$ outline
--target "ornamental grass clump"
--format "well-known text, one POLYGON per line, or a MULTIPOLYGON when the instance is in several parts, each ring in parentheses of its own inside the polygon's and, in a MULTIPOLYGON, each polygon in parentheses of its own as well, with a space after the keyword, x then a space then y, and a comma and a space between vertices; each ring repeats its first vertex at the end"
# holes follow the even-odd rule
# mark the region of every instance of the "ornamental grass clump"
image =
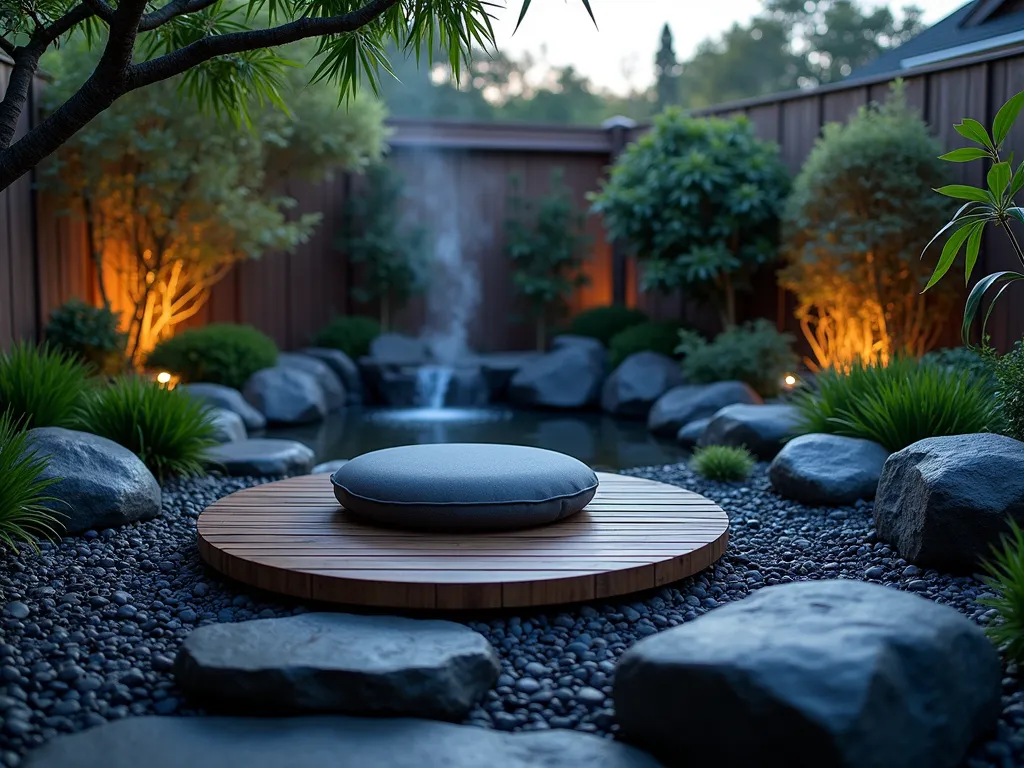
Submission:
POLYGON ((690 468, 699 475, 710 480, 725 482, 735 482, 747 479, 755 466, 755 459, 747 449, 742 447, 712 445, 695 449, 690 462, 690 468))
POLYGON ((72 354, 46 345, 38 346, 18 342, 6 353, 0 352, 0 412, 5 412, 26 428, 49 427, 75 428, 78 423, 79 411, 91 387, 88 377, 90 369, 72 354))
POLYGON ((0 414, 0 543, 17 553, 19 541, 38 551, 37 537, 57 538, 60 514, 51 508, 61 502, 48 494, 58 479, 42 477, 49 460, 28 446, 28 434, 23 423, 8 410, 0 414))
POLYGON ((828 433, 871 440, 892 451, 897 451, 925 438, 992 431, 1000 423, 991 390, 966 370, 958 370, 908 358, 895 358, 886 365, 855 362, 845 371, 830 369, 817 374, 815 388, 798 396, 795 401, 800 413, 800 432, 805 433, 828 433))
POLYGON ((87 400, 82 416, 83 429, 118 443, 137 455, 161 482, 170 475, 198 475, 203 473, 206 450, 216 444, 215 429, 206 406, 178 390, 169 390, 142 378, 124 377, 97 392, 87 400))
POLYGON ((1024 533, 1014 519, 1009 519, 1009 534, 1002 534, 999 547, 994 546, 992 558, 982 563, 986 574, 984 582, 995 594, 990 597, 979 598, 978 603, 997 611, 1000 620, 987 626, 985 630, 991 640, 999 646, 1007 658, 1019 664, 1024 662, 1024 533))

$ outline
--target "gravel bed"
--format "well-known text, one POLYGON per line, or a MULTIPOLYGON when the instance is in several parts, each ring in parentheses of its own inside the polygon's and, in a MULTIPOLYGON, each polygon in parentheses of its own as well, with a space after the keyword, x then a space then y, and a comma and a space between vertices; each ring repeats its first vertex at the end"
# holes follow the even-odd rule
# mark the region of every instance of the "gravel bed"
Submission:
MULTIPOLYGON (((225 582, 201 564, 195 545, 195 517, 214 499, 261 481, 252 478, 210 478, 166 484, 163 515, 155 520, 44 545, 42 554, 4 555, 0 571, 0 764, 15 767, 26 750, 52 737, 130 715, 200 714, 178 692, 170 671, 180 639, 199 624, 291 615, 309 608, 225 582)), ((769 489, 763 464, 746 484, 720 484, 696 478, 683 464, 630 470, 630 474, 685 486, 716 500, 729 513, 732 524, 728 554, 713 569, 670 588, 640 595, 628 603, 595 603, 566 610, 478 616, 466 622, 492 640, 503 660, 499 684, 469 716, 468 723, 507 730, 567 728, 614 736, 617 728, 609 692, 615 659, 635 640, 689 620, 765 585, 806 579, 853 578, 875 581, 947 603, 983 625, 993 615, 974 601, 985 589, 976 578, 947 576, 907 564, 874 538, 870 503, 841 509, 810 508, 778 498, 769 489)), ((1024 692, 1014 669, 1004 677, 1004 707, 995 738, 974 748, 965 767, 1024 765, 1024 692)))

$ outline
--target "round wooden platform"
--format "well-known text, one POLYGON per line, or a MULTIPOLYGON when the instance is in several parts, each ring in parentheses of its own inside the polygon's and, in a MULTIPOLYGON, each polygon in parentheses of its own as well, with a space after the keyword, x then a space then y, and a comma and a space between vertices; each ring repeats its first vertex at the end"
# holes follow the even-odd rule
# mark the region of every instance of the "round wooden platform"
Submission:
POLYGON ((418 609, 479 609, 559 604, 611 597, 668 584, 707 568, 724 554, 728 536, 728 517, 706 497, 674 486, 629 476, 599 473, 599 491, 584 511, 558 524, 521 531, 467 535, 406 532, 364 525, 347 516, 333 494, 330 475, 309 475, 263 485, 231 494, 208 507, 198 519, 199 553, 213 568, 245 584, 292 596, 352 605, 418 609))

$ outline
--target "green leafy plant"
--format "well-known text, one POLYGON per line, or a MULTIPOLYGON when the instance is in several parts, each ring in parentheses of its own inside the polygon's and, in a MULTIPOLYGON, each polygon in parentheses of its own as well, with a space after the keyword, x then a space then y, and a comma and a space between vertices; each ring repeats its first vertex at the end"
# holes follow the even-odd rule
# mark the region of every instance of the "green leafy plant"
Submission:
POLYGON ((0 541, 17 553, 19 540, 37 550, 36 537, 57 538, 58 514, 51 508, 61 502, 48 494, 51 487, 58 482, 57 478, 42 477, 49 460, 28 446, 28 435, 23 423, 16 419, 10 410, 5 410, 0 416, 0 541))
POLYGON ((361 270, 359 279, 350 292, 357 302, 378 302, 380 327, 390 329, 393 315, 415 294, 426 287, 428 259, 426 232, 422 227, 411 226, 402 220, 401 209, 404 186, 402 178, 387 165, 380 163, 370 167, 358 193, 346 200, 342 219, 344 223, 335 238, 336 248, 361 270))
POLYGON ((167 389, 140 377, 121 377, 109 386, 100 389, 86 401, 82 416, 82 423, 85 430, 116 442, 136 454, 160 481, 171 475, 194 475, 203 473, 203 462, 206 450, 215 444, 215 429, 206 406, 180 391, 167 389))
POLYGON ((1001 356, 996 356, 992 350, 986 348, 985 358, 991 364, 995 379, 995 401, 1001 420, 1002 431, 1018 440, 1024 440, 1024 344, 1018 340, 1009 352, 1001 356))
POLYGON ((690 461, 690 468, 701 476, 714 481, 729 482, 741 481, 748 478, 754 467, 756 462, 753 456, 746 448, 729 446, 712 445, 695 449, 690 461))
POLYGON ((814 389, 800 394, 794 400, 799 408, 800 433, 830 433, 872 440, 895 452, 925 438, 991 431, 999 422, 990 389, 975 379, 970 372, 917 361, 911 358, 895 358, 885 365, 856 362, 844 372, 830 369, 817 374, 814 389))
POLYGON ((126 363, 127 334, 119 330, 120 317, 107 306, 95 307, 77 298, 73 298, 53 310, 45 330, 45 339, 51 347, 68 352, 81 361, 90 365, 97 374, 116 375, 124 370, 126 363))
POLYGON ((314 340, 314 345, 340 350, 355 361, 369 354, 371 344, 381 333, 381 326, 375 319, 362 316, 339 316, 334 318, 315 335, 314 340))
POLYGON ((57 427, 74 428, 77 424, 80 408, 90 388, 88 366, 68 352, 51 348, 45 344, 39 347, 26 343, 17 343, 6 353, 0 352, 0 412, 9 412, 13 418, 28 428, 43 427, 57 427))
POLYGON ((789 182, 776 145, 758 139, 746 118, 724 119, 692 118, 672 107, 655 119, 653 128, 621 154, 601 192, 592 196, 593 210, 601 214, 611 238, 629 245, 643 266, 643 290, 678 290, 714 303, 724 328, 737 324, 736 293, 748 286, 751 273, 760 265, 775 261, 779 215, 789 182))
POLYGON ((508 206, 511 212, 505 223, 506 237, 505 253, 514 266, 513 282, 516 292, 527 302, 535 327, 536 348, 541 352, 546 348, 549 330, 553 323, 564 317, 568 310, 568 300, 577 289, 588 284, 589 280, 582 270, 589 240, 584 233, 584 218, 573 203, 572 190, 565 184, 563 168, 552 170, 549 194, 535 201, 525 197, 522 188, 522 180, 515 175, 511 179, 508 206))
POLYGON ((683 356, 682 368, 689 382, 698 384, 735 380, 746 382, 763 397, 774 397, 782 389, 784 376, 796 368, 797 358, 792 347, 794 340, 790 334, 781 333, 768 320, 760 319, 747 324, 725 330, 709 342, 694 332, 687 330, 680 331, 677 353, 683 356))
POLYGON ((270 337, 250 325, 220 324, 215 323, 200 328, 188 329, 158 344, 147 358, 147 367, 168 371, 179 376, 184 383, 208 382, 241 389, 252 375, 259 370, 276 365, 278 348, 270 337))
POLYGON ((596 339, 607 347, 615 335, 632 326, 649 321, 648 316, 641 310, 620 305, 608 305, 586 310, 576 315, 570 322, 567 329, 568 334, 583 336, 596 339))
POLYGON ((947 167, 936 157, 942 149, 924 121, 908 107, 900 83, 885 104, 861 108, 846 124, 828 123, 796 178, 784 212, 782 252, 789 265, 779 272, 780 284, 797 295, 796 315, 813 354, 809 368, 845 367, 858 358, 886 361, 896 354, 919 356, 934 346, 945 326, 957 294, 951 283, 942 290, 921 294, 931 269, 918 258, 922 249, 950 211, 949 201, 933 194, 930 188, 942 185, 947 167))
POLYGON ((1024 662, 1024 533, 1014 519, 1010 518, 1008 522, 1009 532, 1001 535, 999 546, 992 546, 992 557, 983 561, 982 565, 986 575, 983 581, 995 594, 991 597, 983 597, 977 601, 982 605, 996 610, 1001 621, 990 623, 985 630, 990 639, 1000 647, 1007 659, 1019 664, 1024 662))
POLYGON ((631 326, 615 335, 609 345, 609 360, 612 368, 616 367, 632 354, 643 351, 652 351, 671 357, 675 356, 679 341, 680 326, 677 322, 659 321, 649 321, 631 326))
MULTIPOLYGON (((975 145, 956 149, 941 156, 943 160, 959 163, 981 160, 991 163, 986 177, 986 189, 960 184, 947 185, 934 190, 947 197, 966 201, 957 211, 951 220, 939 230, 925 248, 924 253, 933 244, 945 238, 940 257, 925 290, 932 288, 950 269, 962 250, 965 254, 965 283, 969 282, 978 258, 985 228, 990 224, 1003 230, 1019 263, 1024 269, 1024 252, 1011 226, 1013 222, 1024 222, 1024 210, 1016 205, 1014 198, 1024 187, 1024 161, 1014 171, 1012 167, 1013 156, 1003 157, 1002 146, 1024 106, 1024 92, 1020 92, 1006 102, 998 111, 993 121, 991 133, 978 121, 968 118, 954 126, 956 131, 975 145)), ((987 321, 996 303, 1011 284, 1024 279, 1024 274, 1014 270, 1004 270, 987 275, 978 281, 970 292, 965 307, 961 331, 963 343, 969 346, 971 327, 981 308, 983 298, 992 289, 997 289, 982 318, 981 335, 984 340, 987 321)))
MULTIPOLYGON (((960 346, 935 350, 924 355, 921 359, 922 363, 935 365, 956 371, 967 371, 972 378, 993 390, 995 389, 997 380, 996 373, 997 362, 993 351, 989 349, 980 349, 972 347, 960 346)), ((1024 387, 1024 371, 1022 371, 1021 386, 1024 387)))

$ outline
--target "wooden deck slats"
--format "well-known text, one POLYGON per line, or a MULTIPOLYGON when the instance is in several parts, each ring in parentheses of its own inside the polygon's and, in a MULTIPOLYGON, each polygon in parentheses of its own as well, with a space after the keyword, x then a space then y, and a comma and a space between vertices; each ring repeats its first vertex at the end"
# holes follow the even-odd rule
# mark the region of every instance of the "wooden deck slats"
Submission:
POLYGON ((728 536, 728 517, 716 504, 693 492, 649 480, 599 473, 601 484, 594 500, 583 512, 561 523, 529 530, 467 535, 419 533, 368 526, 347 516, 334 498, 329 475, 305 476, 243 490, 216 502, 201 514, 198 524, 200 554, 212 567, 239 581, 286 595, 345 604, 393 608, 480 609, 558 604, 610 597, 669 584, 706 568, 724 554, 728 536))

